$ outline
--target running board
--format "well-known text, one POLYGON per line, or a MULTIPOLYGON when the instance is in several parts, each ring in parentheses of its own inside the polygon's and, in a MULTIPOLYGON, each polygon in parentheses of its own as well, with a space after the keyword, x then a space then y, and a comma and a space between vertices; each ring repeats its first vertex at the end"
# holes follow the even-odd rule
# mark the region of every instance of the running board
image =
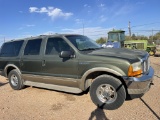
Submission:
POLYGON ((54 90, 67 92, 72 93, 80 93, 83 91, 81 89, 72 87, 64 86, 62 86, 50 84, 41 83, 37 82, 26 81, 25 80, 24 85, 31 86, 33 86, 43 88, 50 89, 54 90))

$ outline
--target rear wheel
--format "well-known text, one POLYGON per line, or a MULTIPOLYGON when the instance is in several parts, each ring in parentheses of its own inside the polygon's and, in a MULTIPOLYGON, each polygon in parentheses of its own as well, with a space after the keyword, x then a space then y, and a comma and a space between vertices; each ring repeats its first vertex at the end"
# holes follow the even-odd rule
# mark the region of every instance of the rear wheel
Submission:
POLYGON ((20 73, 15 69, 11 71, 10 72, 8 76, 10 85, 14 90, 19 90, 23 88, 24 87, 23 82, 21 78, 20 73))
POLYGON ((102 75, 98 77, 93 81, 92 85, 91 83, 90 91, 90 95, 92 100, 94 104, 103 109, 113 110, 118 108, 122 105, 126 98, 126 94, 125 89, 123 85, 120 80, 112 76, 106 75, 102 75))

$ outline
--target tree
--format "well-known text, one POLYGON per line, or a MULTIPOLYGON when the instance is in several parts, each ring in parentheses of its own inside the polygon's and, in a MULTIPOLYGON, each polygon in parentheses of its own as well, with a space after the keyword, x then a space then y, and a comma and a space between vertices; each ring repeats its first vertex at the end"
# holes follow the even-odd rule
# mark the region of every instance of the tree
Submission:
POLYGON ((143 35, 138 35, 137 38, 139 40, 148 40, 148 37, 143 35))
POLYGON ((125 36, 125 40, 131 40, 131 37, 129 36, 125 36))
POLYGON ((125 40, 148 40, 148 37, 143 35, 139 35, 137 36, 134 34, 132 34, 132 37, 128 36, 125 36, 125 40))
POLYGON ((160 32, 157 32, 155 35, 151 36, 148 37, 152 40, 160 40, 160 32))
POLYGON ((132 38, 131 36, 132 40, 137 40, 137 38, 135 34, 132 34, 132 38))
POLYGON ((99 44, 103 44, 106 43, 106 38, 102 38, 102 37, 98 39, 95 41, 99 44))

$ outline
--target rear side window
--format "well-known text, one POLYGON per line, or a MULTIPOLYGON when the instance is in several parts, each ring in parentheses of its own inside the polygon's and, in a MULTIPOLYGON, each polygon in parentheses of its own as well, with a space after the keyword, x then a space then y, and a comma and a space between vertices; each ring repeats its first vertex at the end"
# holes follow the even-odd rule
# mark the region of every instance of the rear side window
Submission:
POLYGON ((24 51, 24 55, 39 55, 40 51, 40 47, 41 45, 42 39, 37 39, 33 40, 28 40, 27 44, 24 51))
POLYGON ((18 56, 21 48, 24 41, 22 40, 20 41, 16 41, 12 42, 4 43, 1 49, 0 54, 1 57, 13 57, 18 56))

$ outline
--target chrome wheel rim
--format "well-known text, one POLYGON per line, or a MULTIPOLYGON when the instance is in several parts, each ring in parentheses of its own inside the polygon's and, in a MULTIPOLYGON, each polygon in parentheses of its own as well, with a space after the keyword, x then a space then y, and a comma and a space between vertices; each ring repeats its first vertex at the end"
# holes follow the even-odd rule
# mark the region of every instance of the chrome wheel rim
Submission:
POLYGON ((112 85, 108 84, 102 84, 97 88, 96 93, 96 94, 98 98, 102 103, 106 103, 109 104, 114 102, 117 98, 117 93, 115 89, 112 85))
POLYGON ((11 83, 13 86, 17 86, 18 84, 18 80, 17 76, 13 74, 12 76, 11 74, 11 83))

